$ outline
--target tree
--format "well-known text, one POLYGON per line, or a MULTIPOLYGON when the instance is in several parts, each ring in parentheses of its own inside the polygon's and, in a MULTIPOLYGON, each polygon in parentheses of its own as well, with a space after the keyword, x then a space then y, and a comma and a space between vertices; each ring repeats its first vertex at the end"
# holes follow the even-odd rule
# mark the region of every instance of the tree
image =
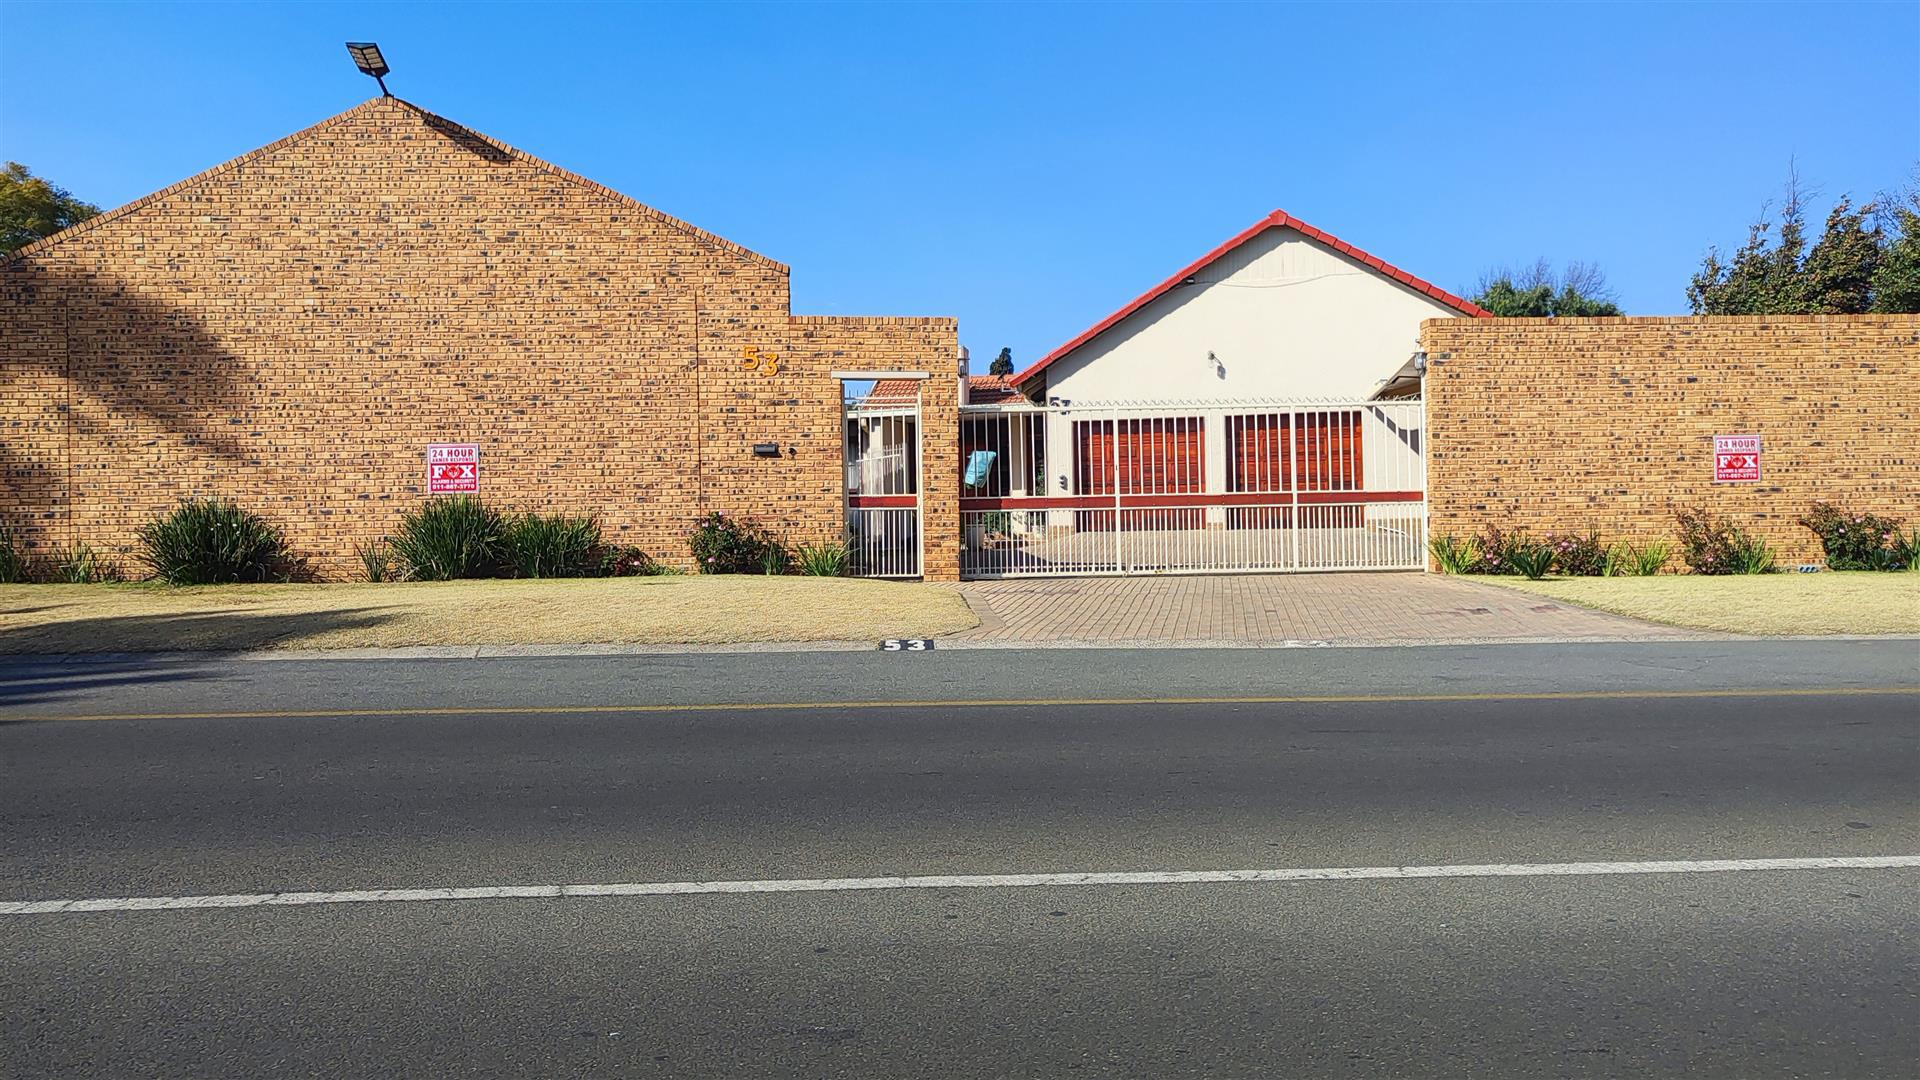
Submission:
POLYGON ((1531 265, 1518 270, 1502 267, 1483 274, 1476 288, 1474 303, 1500 317, 1552 317, 1617 316, 1622 314, 1602 271, 1594 264, 1570 262, 1563 273, 1556 273, 1544 257, 1531 265))
POLYGON ((1871 284, 1873 302, 1870 310, 1879 313, 1920 313, 1920 170, 1918 170, 1904 197, 1883 196, 1878 202, 1882 209, 1881 233, 1890 238, 1882 250, 1871 284))
POLYGON ((1010 348, 1004 346, 990 364, 989 369, 989 374, 997 376, 1011 376, 1014 372, 1014 364, 1010 348))
POLYGON ((1834 314, 1855 314, 1867 312, 1872 307, 1872 283, 1882 255, 1883 237, 1878 226, 1869 227, 1868 221, 1875 209, 1871 203, 1855 211, 1849 199, 1843 196, 1830 212, 1824 233, 1809 253, 1801 268, 1805 309, 1811 313, 1834 314))
POLYGON ((1775 240, 1768 237, 1776 231, 1766 206, 1750 228, 1747 240, 1727 262, 1711 247, 1686 291, 1695 314, 1842 314, 1920 311, 1920 197, 1920 190, 1909 193, 1904 206, 1889 197, 1854 208, 1850 197, 1842 196, 1830 210, 1820 237, 1808 248, 1805 225, 1806 191, 1790 169, 1775 240))
POLYGON ((27 244, 97 215, 100 208, 76 199, 67 191, 33 175, 29 169, 20 163, 9 161, 0 173, 0 255, 9 255, 27 244))

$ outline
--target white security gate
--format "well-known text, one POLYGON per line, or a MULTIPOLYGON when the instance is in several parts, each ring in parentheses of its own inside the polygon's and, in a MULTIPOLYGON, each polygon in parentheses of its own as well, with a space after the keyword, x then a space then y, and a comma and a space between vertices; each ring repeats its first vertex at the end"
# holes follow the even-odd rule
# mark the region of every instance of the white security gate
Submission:
POLYGON ((960 430, 962 575, 971 578, 1054 575, 1404 569, 1424 569, 1426 560, 1423 402, 1415 401, 1110 403, 963 407, 960 430))
POLYGON ((850 574, 863 577, 912 578, 922 574, 920 414, 919 384, 916 380, 884 380, 843 383, 846 523, 850 574))

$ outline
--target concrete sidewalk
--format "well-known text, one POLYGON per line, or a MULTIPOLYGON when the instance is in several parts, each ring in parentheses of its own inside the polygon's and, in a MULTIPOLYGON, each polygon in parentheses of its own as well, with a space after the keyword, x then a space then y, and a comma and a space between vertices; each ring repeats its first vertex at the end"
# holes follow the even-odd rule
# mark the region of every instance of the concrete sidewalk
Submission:
POLYGON ((1291 574, 1019 579, 971 582, 958 586, 982 624, 941 641, 952 645, 1277 644, 1290 643, 1385 644, 1458 643, 1570 640, 1681 640, 1721 637, 1590 610, 1541 597, 1438 575, 1414 573, 1291 574))

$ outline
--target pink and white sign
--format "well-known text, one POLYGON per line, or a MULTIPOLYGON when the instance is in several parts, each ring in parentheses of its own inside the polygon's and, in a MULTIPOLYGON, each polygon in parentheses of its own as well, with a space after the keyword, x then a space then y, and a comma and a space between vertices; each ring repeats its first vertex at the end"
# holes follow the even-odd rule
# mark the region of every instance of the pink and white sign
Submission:
POLYGON ((1715 464, 1714 482, 1758 482, 1761 478, 1761 438, 1756 435, 1715 435, 1714 440, 1715 464))
POLYGON ((435 494, 477 493, 479 486, 479 444, 430 444, 427 449, 428 493, 435 494))

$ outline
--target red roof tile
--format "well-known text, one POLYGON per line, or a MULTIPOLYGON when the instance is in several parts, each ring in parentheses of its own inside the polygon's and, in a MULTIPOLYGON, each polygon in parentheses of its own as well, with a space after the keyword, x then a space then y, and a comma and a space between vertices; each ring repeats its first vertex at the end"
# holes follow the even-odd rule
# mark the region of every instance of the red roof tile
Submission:
POLYGON ((1024 400, 1024 394, 1013 384, 1008 376, 992 375, 973 375, 968 377, 968 404, 996 404, 1024 400))

